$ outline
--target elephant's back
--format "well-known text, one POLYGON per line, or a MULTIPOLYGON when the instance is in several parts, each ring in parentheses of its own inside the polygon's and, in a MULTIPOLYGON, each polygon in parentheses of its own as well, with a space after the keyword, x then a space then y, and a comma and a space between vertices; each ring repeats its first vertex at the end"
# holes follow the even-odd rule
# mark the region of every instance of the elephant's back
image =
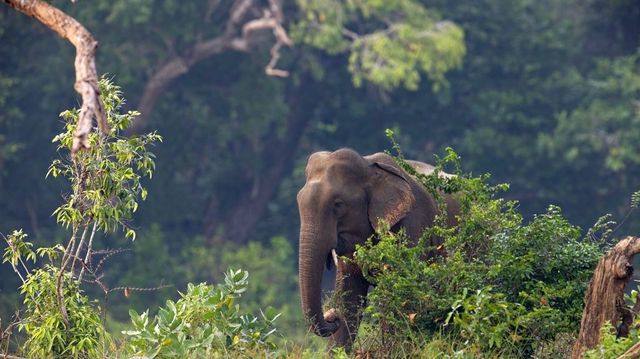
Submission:
MULTIPOLYGON (((411 160, 406 160, 406 162, 412 166, 418 173, 425 175, 430 175, 434 172, 435 168, 435 166, 423 162, 411 160)), ((454 177, 456 176, 442 171, 439 172, 439 177, 444 178, 449 178, 454 177)))
MULTIPOLYGON (((400 169, 392 157, 386 153, 379 152, 363 157, 370 163, 378 162, 387 164, 400 169)), ((430 175, 435 171, 435 166, 420 161, 412 160, 405 160, 405 162, 412 166, 418 173, 425 175, 430 175)), ((439 176, 443 178, 447 178, 454 177, 454 175, 440 171, 439 176)))
POLYGON ((425 175, 429 175, 434 172, 435 167, 429 164, 423 162, 411 160, 406 160, 406 162, 412 166, 418 173, 425 175))

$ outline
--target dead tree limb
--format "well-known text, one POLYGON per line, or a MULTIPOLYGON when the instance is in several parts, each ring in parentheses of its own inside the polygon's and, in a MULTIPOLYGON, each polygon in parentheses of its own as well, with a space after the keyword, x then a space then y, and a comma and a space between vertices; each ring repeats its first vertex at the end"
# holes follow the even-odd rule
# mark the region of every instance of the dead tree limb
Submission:
POLYGON ((631 359, 640 358, 640 342, 634 345, 618 358, 619 359, 631 359))
POLYGON ((82 96, 82 104, 79 119, 74 136, 72 154, 83 148, 89 148, 88 134, 92 131, 93 119, 95 118, 101 131, 106 134, 109 130, 104 109, 98 86, 98 78, 95 63, 95 54, 98 43, 87 29, 75 19, 62 11, 46 2, 39 0, 1 0, 6 4, 23 13, 36 19, 53 31, 73 44, 76 49, 76 55, 74 64, 76 77, 74 88, 82 96))
POLYGON ((633 268, 630 261, 634 255, 640 252, 640 237, 633 237, 629 236, 619 242, 603 257, 599 261, 585 295, 585 307, 583 313, 579 335, 572 352, 572 358, 576 359, 581 358, 583 352, 598 345, 600 341, 600 330, 605 322, 610 322, 615 329, 618 336, 628 335, 629 328, 633 321, 635 314, 624 301, 624 293, 625 287, 633 275, 633 268))
POLYGON ((0 359, 27 359, 25 358, 16 356, 5 354, 0 354, 0 359))

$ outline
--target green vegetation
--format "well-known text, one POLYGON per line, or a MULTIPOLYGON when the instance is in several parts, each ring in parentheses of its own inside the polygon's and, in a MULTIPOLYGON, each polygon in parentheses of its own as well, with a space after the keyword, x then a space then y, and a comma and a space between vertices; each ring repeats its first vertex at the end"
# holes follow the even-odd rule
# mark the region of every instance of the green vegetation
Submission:
MULTIPOLYGON (((455 179, 419 178, 431 193, 456 192, 463 205, 459 226, 447 230, 439 220, 417 246, 409 246, 402 233, 383 235, 379 244, 360 247, 357 259, 376 286, 370 294, 356 348, 359 354, 403 357, 566 357, 576 334, 585 288, 595 261, 616 237, 639 232, 640 224, 632 213, 640 202, 640 73, 639 2, 631 0, 352 0, 284 1, 279 12, 268 7, 281 1, 247 1, 251 8, 234 24, 229 17, 239 1, 72 1, 50 0, 85 25, 100 43, 97 58, 98 72, 110 74, 132 101, 126 103, 118 86, 105 78, 99 83, 112 131, 90 134, 91 149, 72 158, 67 155, 78 114, 78 101, 72 89, 74 49, 33 20, 4 5, 0 10, 0 233, 7 244, 0 269, 0 351, 30 357, 100 357, 158 353, 158 357, 192 355, 319 357, 325 341, 309 334, 300 309, 297 273, 298 216, 295 196, 304 181, 304 160, 313 151, 348 146, 366 155, 389 147, 383 131, 391 127, 408 158, 429 162, 436 154, 445 153, 440 165, 459 174, 455 179), (273 29, 251 32, 249 41, 225 45, 203 57, 200 51, 220 39, 244 39, 243 25, 268 14, 279 21, 295 46, 275 42, 273 29), (273 52, 279 52, 277 64, 289 77, 265 76, 273 52), (428 248, 423 244, 433 235, 445 239, 442 247, 428 248), (201 326, 202 315, 216 318, 201 326)), ((590 357, 615 357, 640 340, 636 330, 627 339, 616 338, 604 327, 602 345, 586 355, 590 357)))
MULTIPOLYGON (((450 149, 430 176, 414 172, 401 155, 396 160, 438 198, 441 212, 432 228, 427 229, 417 245, 410 244, 402 233, 393 233, 387 228, 377 242, 370 241, 357 249, 354 260, 361 266, 368 280, 375 284, 364 312, 365 324, 357 340, 356 352, 385 357, 427 357, 435 355, 453 357, 561 357, 566 354, 577 331, 583 305, 582 298, 595 263, 603 253, 603 242, 592 235, 598 231, 608 233, 606 218, 597 222, 587 238, 580 240, 581 231, 566 220, 554 205, 525 225, 513 202, 498 198, 497 194, 507 189, 506 185, 491 186, 487 182, 488 176, 474 177, 463 175, 458 155, 450 149), (454 193, 461 204, 458 225, 445 228, 445 202, 439 200, 441 193, 454 193), (450 178, 437 176, 447 166, 457 169, 457 175, 450 178), (431 236, 439 236, 445 241, 435 249, 427 245, 431 236)), ((240 310, 240 298, 249 287, 247 270, 227 270, 223 283, 213 286, 204 283, 190 284, 177 301, 169 300, 153 316, 147 308, 141 315, 130 309, 131 324, 117 344, 111 340, 99 315, 97 302, 89 300, 79 287, 80 281, 72 269, 68 270, 63 259, 63 271, 52 263, 68 251, 61 246, 36 249, 39 255, 48 258, 51 263, 33 271, 28 270, 25 261, 35 261, 36 255, 22 231, 15 231, 7 240, 4 258, 22 279, 25 309, 18 328, 27 334, 23 352, 29 356, 90 357, 130 355, 162 358, 228 356, 318 356, 317 349, 292 348, 286 341, 276 340, 276 319, 283 314, 272 307, 264 311, 257 307, 261 318, 240 310)), ((285 262, 292 254, 287 242, 276 238, 268 249, 256 244, 225 251, 230 257, 219 259, 223 265, 242 263, 260 275, 266 270, 265 280, 277 270, 272 261, 264 261, 260 255, 271 252, 285 262)), ((635 330, 630 338, 619 339, 604 331, 602 345, 586 354, 597 357, 619 355, 639 339, 635 330)), ((253 287, 253 303, 278 302, 275 290, 282 288, 263 284, 253 287)), ((348 357, 347 353, 337 349, 335 356, 348 357)), ((197 255, 186 252, 198 263, 197 255)), ((291 282, 296 279, 285 271, 291 282)))
POLYGON ((19 324, 18 329, 25 332, 28 339, 24 342, 24 355, 28 357, 55 357, 66 358, 89 357, 95 358, 103 355, 105 344, 109 341, 109 336, 105 331, 99 314, 97 302, 89 299, 79 288, 79 283, 73 279, 69 273, 64 273, 64 290, 62 295, 67 315, 66 319, 59 309, 57 279, 60 275, 60 269, 50 264, 30 272, 21 289, 21 293, 24 297, 25 308, 22 319, 19 324))
POLYGON ((449 21, 441 21, 435 12, 425 9, 418 1, 408 0, 386 1, 346 1, 324 0, 318 1, 298 0, 303 16, 294 26, 293 36, 300 41, 332 53, 349 52, 349 70, 352 74, 353 84, 360 87, 365 79, 388 89, 393 89, 402 85, 408 89, 416 90, 420 81, 420 73, 424 72, 432 82, 435 90, 446 84, 445 74, 450 70, 461 66, 465 50, 463 29, 449 21), (360 34, 352 29, 372 27, 381 23, 386 24, 385 28, 365 34, 360 34))
POLYGON ((247 289, 249 272, 229 270, 225 275, 225 283, 213 288, 203 283, 197 285, 189 284, 186 293, 181 295, 181 299, 176 302, 168 300, 165 307, 159 309, 158 315, 151 319, 147 310, 140 315, 131 309, 130 314, 134 329, 123 333, 130 337, 128 341, 132 351, 137 356, 170 358, 227 356, 234 352, 241 353, 249 350, 255 353, 259 349, 268 353, 276 347, 268 338, 274 333, 273 323, 279 315, 273 310, 267 310, 260 319, 252 316, 240 313, 235 301, 247 289))
MULTIPOLYGON (((427 355, 424 351, 442 350, 445 354, 473 357, 530 357, 542 343, 549 342, 562 333, 577 333, 582 312, 585 289, 597 261, 602 254, 601 243, 590 238, 580 239, 581 231, 566 220, 557 206, 551 206, 544 214, 535 216, 529 223, 524 224, 513 203, 495 196, 506 189, 505 185, 489 186, 486 176, 473 178, 459 174, 452 179, 415 174, 429 188, 443 192, 455 191, 462 205, 457 226, 448 228, 438 225, 426 231, 417 247, 410 245, 402 234, 386 233, 376 245, 371 242, 356 251, 356 260, 369 274, 367 279, 376 285, 369 295, 369 304, 364 313, 370 320, 370 331, 361 341, 364 350, 392 357, 401 354, 408 357, 427 355), (443 237, 443 244, 434 249, 426 245, 432 236, 443 237), (434 259, 424 260, 430 254, 435 254, 434 259)), ((448 164, 455 168, 460 168, 457 156, 450 150, 440 166, 448 164)))

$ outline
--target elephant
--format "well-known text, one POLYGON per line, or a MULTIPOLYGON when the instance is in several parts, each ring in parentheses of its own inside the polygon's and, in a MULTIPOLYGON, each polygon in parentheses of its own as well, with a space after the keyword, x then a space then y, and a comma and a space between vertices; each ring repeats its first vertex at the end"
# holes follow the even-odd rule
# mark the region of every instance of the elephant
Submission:
MULTIPOLYGON (((299 274, 300 294, 304 316, 314 334, 329 338, 329 348, 342 347, 349 351, 355 339, 368 289, 371 284, 365 279, 361 269, 352 261, 342 259, 352 258, 357 244, 362 244, 378 231, 379 219, 384 220, 394 232, 403 227, 409 239, 415 242, 422 234, 424 229, 432 225, 437 212, 437 204, 431 195, 411 176, 401 169, 390 155, 380 152, 365 157, 351 149, 343 148, 330 153, 326 151, 313 153, 308 159, 305 171, 306 182, 297 195, 300 220, 299 255, 299 274), (341 314, 334 308, 322 313, 321 285, 324 267, 336 262, 336 280, 335 291, 341 314)), ((447 206, 447 225, 455 225, 459 205, 450 195, 445 195, 447 206)), ((435 169, 431 165, 416 161, 406 161, 420 173, 429 174, 435 169)), ((433 238, 431 245, 438 245, 438 238, 433 238)), ((442 176, 452 176, 443 172, 442 176)))

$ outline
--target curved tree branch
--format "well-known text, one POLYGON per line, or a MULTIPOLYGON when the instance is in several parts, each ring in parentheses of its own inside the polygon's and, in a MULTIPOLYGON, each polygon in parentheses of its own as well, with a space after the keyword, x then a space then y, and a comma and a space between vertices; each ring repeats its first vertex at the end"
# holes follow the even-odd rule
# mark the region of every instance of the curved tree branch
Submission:
POLYGON ((41 0, 2 0, 6 4, 27 15, 35 18, 53 31, 73 44, 76 49, 75 65, 76 80, 74 86, 75 90, 82 96, 82 104, 79 119, 75 133, 72 149, 72 154, 83 148, 89 148, 88 136, 93 126, 93 119, 95 118, 101 131, 105 133, 109 131, 104 108, 100 95, 97 73, 95 63, 95 54, 98 43, 87 29, 75 19, 57 8, 41 0))
POLYGON ((150 115, 161 94, 179 77, 189 72, 194 65, 201 61, 229 50, 247 52, 251 50, 250 36, 257 31, 272 30, 277 43, 271 49, 272 58, 264 70, 268 75, 284 77, 288 75, 287 71, 278 70, 274 68, 279 58, 279 50, 282 45, 289 46, 293 45, 282 24, 283 17, 279 0, 271 0, 269 9, 262 10, 262 17, 245 21, 249 14, 255 7, 255 2, 251 0, 236 0, 231 7, 231 12, 222 34, 213 38, 195 43, 190 49, 181 54, 177 54, 167 60, 151 75, 144 88, 143 94, 137 108, 142 113, 129 131, 136 133, 141 132, 147 127, 150 115))

